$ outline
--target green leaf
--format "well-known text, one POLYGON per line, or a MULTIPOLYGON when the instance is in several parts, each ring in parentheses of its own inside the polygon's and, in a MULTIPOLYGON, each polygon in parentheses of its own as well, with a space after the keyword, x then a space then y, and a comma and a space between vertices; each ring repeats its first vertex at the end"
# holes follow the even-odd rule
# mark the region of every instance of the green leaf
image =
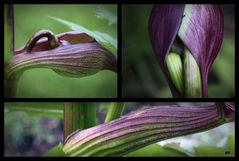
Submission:
POLYGON ((60 144, 55 146, 42 155, 44 157, 66 157, 66 154, 63 152, 62 147, 63 146, 60 142, 60 144))
POLYGON ((227 146, 228 150, 227 149, 227 154, 234 156, 235 156, 235 134, 232 132, 229 137, 228 140, 227 146))
POLYGON ((195 156, 198 157, 225 157, 229 155, 226 155, 227 151, 225 148, 212 146, 199 146, 195 148, 194 147, 195 152, 195 156))
POLYGON ((8 112, 21 111, 28 113, 31 116, 38 116, 42 117, 42 116, 46 117, 61 118, 63 117, 63 103, 42 102, 35 102, 37 103, 29 102, 5 102, 4 104, 4 108, 5 114, 10 113, 8 112))
POLYGON ((153 144, 151 145, 150 145, 125 155, 127 157, 187 157, 187 154, 186 154, 182 152, 180 152, 176 150, 165 147, 163 147, 157 144, 153 144))
POLYGON ((179 152, 185 154, 189 156, 193 155, 192 154, 188 154, 190 153, 184 149, 180 146, 180 143, 179 143, 173 142, 175 143, 169 143, 164 145, 164 148, 171 149, 179 152))
POLYGON ((104 6, 99 5, 95 11, 95 15, 97 18, 104 19, 108 20, 108 25, 113 25, 111 24, 117 23, 117 16, 115 15, 104 7, 104 6))
POLYGON ((97 42, 98 42, 103 46, 109 50, 113 53, 115 54, 117 50, 117 39, 115 39, 109 35, 105 33, 100 33, 102 32, 90 30, 85 27, 82 26, 66 20, 59 18, 51 16, 48 16, 51 18, 66 25, 73 30, 83 32, 95 38, 97 42))

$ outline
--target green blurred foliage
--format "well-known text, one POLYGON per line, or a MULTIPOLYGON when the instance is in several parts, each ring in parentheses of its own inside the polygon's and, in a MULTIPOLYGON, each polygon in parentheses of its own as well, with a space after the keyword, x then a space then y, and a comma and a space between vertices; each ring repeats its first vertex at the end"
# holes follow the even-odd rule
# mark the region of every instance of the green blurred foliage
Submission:
POLYGON ((155 144, 154 144, 147 146, 138 150, 132 152, 124 156, 129 157, 187 157, 187 154, 184 153, 176 150, 174 149, 172 149, 155 144))
POLYGON ((13 112, 9 112, 5 113, 4 118, 4 156, 39 156, 43 153, 48 149, 62 141, 63 134, 62 123, 62 119, 50 119, 47 117, 36 117, 30 114, 23 111, 15 111, 13 112))
MULTIPOLYGON (((14 5, 15 37, 15 49, 16 49, 26 44, 26 43, 35 32, 44 29, 50 30, 56 34, 71 31, 68 27, 50 18, 50 16, 61 18, 79 24, 92 30, 96 30, 110 35, 114 38, 117 33, 117 24, 108 25, 108 20, 97 18, 95 11, 99 5, 50 5, 14 5)), ((38 69, 36 68, 25 71, 18 82, 17 97, 49 97, 53 98, 66 97, 85 97, 89 98, 96 97, 117 97, 117 75, 110 71, 102 71, 94 75, 83 78, 74 78, 61 76, 49 69, 38 69)), ((117 5, 102 5, 107 9, 116 15, 117 15, 117 5)))
MULTIPOLYGON (((148 23, 151 10, 154 5, 147 5, 123 5, 122 8, 122 93, 123 97, 143 97, 141 98, 150 97, 172 97, 170 90, 164 76, 158 63, 150 42, 148 28, 148 23)), ((217 98, 226 97, 235 97, 235 24, 234 5, 222 5, 224 17, 224 40, 220 52, 215 60, 211 70, 209 73, 208 92, 208 96, 217 98)))

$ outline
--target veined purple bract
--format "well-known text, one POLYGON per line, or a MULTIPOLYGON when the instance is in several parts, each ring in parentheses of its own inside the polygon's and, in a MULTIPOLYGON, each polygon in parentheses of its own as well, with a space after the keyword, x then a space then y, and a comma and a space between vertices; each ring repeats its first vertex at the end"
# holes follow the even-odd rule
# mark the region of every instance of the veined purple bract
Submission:
POLYGON ((218 5, 203 5, 198 4, 196 5, 155 5, 152 10, 149 22, 149 31, 152 45, 160 65, 165 75, 171 90, 174 97, 184 97, 185 95, 175 83, 178 80, 183 80, 184 84, 180 84, 182 89, 187 88, 188 84, 184 83, 186 82, 192 83, 192 87, 197 90, 201 90, 194 93, 189 92, 189 96, 194 97, 207 97, 207 88, 208 74, 213 63, 220 49, 223 38, 223 15, 221 9, 218 5), (175 49, 180 49, 184 54, 187 53, 193 57, 184 56, 180 53, 178 53, 184 66, 181 72, 173 71, 178 68, 174 66, 171 68, 166 61, 167 56, 171 53, 175 53, 175 49), (183 61, 184 57, 190 58, 188 62, 183 61), (175 42, 180 40, 181 44, 175 42), (183 72, 183 76, 179 74, 183 72), (194 60, 197 63, 193 63, 194 60), (199 72, 197 72, 199 68, 199 72), (189 75, 185 74, 189 73, 189 75))

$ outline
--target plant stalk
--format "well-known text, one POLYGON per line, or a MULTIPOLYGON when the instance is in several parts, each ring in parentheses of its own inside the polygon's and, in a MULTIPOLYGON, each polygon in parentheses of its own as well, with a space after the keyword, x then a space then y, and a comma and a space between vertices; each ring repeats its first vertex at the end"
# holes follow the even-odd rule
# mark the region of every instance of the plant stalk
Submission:
MULTIPOLYGON (((11 59, 14 53, 14 11, 13 4, 7 4, 9 5, 4 5, 4 62, 6 62, 11 59)), ((18 78, 17 80, 16 76, 12 76, 12 77, 8 79, 4 78, 4 97, 8 98, 12 98, 15 97, 16 93, 17 84, 18 78)))
POLYGON ((86 103, 72 102, 68 102, 64 104, 64 140, 71 134, 77 130, 82 130, 96 125, 96 107, 94 103, 86 103))
POLYGON ((105 123, 108 122, 109 122, 115 119, 120 118, 124 109, 125 103, 121 102, 114 102, 116 103, 111 103, 111 104, 106 116, 105 123))

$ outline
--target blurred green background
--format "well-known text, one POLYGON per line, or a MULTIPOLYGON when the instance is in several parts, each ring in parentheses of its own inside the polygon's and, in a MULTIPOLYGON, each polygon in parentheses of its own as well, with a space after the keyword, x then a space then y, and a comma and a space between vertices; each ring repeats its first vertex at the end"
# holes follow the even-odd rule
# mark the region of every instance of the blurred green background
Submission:
MULTIPOLYGON (((122 93, 123 97, 172 97, 170 90, 152 49, 149 38, 148 27, 149 16, 153 5, 147 5, 123 5, 122 8, 122 93)), ((208 97, 220 98, 233 97, 235 96, 235 17, 234 13, 235 9, 234 5, 221 5, 224 16, 224 37, 220 52, 215 60, 209 73, 208 90, 208 97)))
MULTIPOLYGON (((56 34, 71 31, 67 26, 48 17, 51 16, 70 21, 83 26, 91 30, 96 30, 110 35, 115 38, 117 38, 117 24, 108 25, 108 21, 104 19, 100 19, 95 16, 95 11, 98 5, 50 5, 14 5, 15 49, 19 48, 26 44, 26 43, 35 32, 44 29, 50 30, 56 34)), ((74 78, 61 76, 49 69, 44 69, 36 68, 25 71, 19 80, 16 97, 50 97, 54 98, 67 97, 85 97, 89 98, 94 97, 117 97, 117 75, 110 71, 105 70, 91 76, 80 78, 74 78)), ((117 5, 102 5, 114 14, 117 15, 117 5)))

